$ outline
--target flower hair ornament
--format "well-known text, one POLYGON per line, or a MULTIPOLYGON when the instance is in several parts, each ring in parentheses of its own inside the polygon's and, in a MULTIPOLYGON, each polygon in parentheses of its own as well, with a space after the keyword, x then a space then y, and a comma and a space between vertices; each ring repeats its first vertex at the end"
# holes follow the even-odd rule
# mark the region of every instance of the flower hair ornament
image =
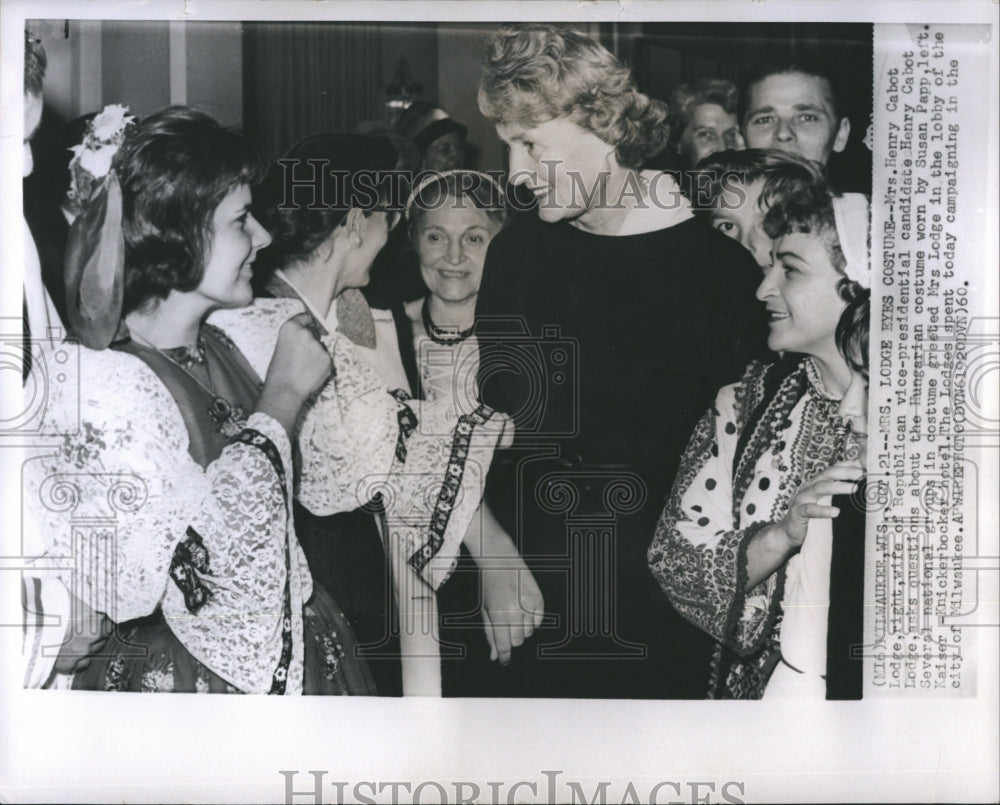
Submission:
POLYGON ((69 149, 73 154, 69 167, 71 177, 65 205, 70 213, 77 215, 82 207, 95 193, 95 189, 109 173, 113 159, 123 143, 135 119, 124 105, 115 104, 107 106, 88 122, 82 141, 69 149))
POLYGON ((868 199, 865 195, 857 193, 848 193, 833 198, 832 203, 837 234, 846 263, 844 271, 847 277, 866 289, 871 287, 871 274, 869 244, 869 232, 870 220, 868 199))
POLYGON ((94 349, 104 349, 110 344, 119 328, 123 296, 124 240, 122 229, 122 190, 112 165, 115 156, 131 130, 135 129, 135 120, 122 105, 107 106, 89 123, 82 143, 72 149, 74 156, 70 164, 71 186, 66 198, 76 215, 69 232, 64 265, 69 330, 84 346, 94 349))
MULTIPOLYGON (((415 185, 406 202, 404 209, 404 216, 409 220, 412 206, 421 192, 430 185, 440 181, 451 175, 476 177, 488 181, 497 192, 498 206, 506 206, 506 195, 503 189, 493 176, 478 171, 462 169, 456 169, 440 172, 431 172, 415 185)), ((462 185, 462 190, 471 189, 462 185)))

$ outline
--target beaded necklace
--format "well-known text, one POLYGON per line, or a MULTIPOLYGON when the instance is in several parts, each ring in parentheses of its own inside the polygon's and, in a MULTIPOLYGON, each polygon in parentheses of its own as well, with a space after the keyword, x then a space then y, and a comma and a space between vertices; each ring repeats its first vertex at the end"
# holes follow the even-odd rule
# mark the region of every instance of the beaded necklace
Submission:
POLYGON ((464 330, 459 330, 454 327, 441 327, 435 324, 430 318, 428 301, 429 297, 425 297, 421 311, 423 325, 428 336, 433 342, 444 345, 456 345, 468 339, 473 333, 474 325, 464 330))
POLYGON ((231 439, 242 431, 249 415, 243 406, 233 404, 215 389, 208 363, 202 334, 199 332, 195 349, 183 346, 167 350, 161 349, 130 328, 129 335, 142 345, 154 350, 176 366, 208 393, 210 397, 209 405, 206 411, 210 419, 215 423, 217 432, 231 439), (194 366, 202 367, 208 380, 208 384, 204 383, 190 368, 194 366), (179 353, 180 359, 174 357, 171 352, 179 353))

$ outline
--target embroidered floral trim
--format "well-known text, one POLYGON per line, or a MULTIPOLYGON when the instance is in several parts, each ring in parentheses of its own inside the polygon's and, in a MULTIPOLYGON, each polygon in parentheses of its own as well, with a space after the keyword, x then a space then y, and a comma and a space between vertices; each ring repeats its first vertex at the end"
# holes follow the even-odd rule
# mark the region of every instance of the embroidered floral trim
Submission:
POLYGON ((693 545, 680 532, 675 523, 686 517, 682 502, 683 496, 717 448, 716 431, 717 411, 713 408, 706 412, 698 422, 688 442, 682 461, 647 554, 647 560, 653 574, 669 596, 673 604, 684 617, 717 640, 722 638, 717 614, 723 602, 713 581, 718 573, 718 552, 706 547, 693 545))
POLYGON ((438 552, 444 541, 444 536, 462 481, 471 438, 475 428, 484 424, 495 414, 494 409, 481 403, 473 413, 461 415, 455 430, 450 457, 438 497, 431 517, 427 542, 410 556, 408 562, 419 574, 438 552))
POLYGON ((820 396, 826 399, 839 402, 838 398, 827 389, 822 379, 821 374, 814 358, 810 356, 804 359, 802 364, 809 382, 820 396))
POLYGON ((325 670, 324 674, 327 680, 333 681, 339 676, 341 659, 344 655, 344 650, 342 645, 339 641, 335 632, 331 630, 329 633, 316 633, 314 637, 322 657, 325 670))
POLYGON ((104 685, 104 690, 109 691, 126 691, 128 681, 127 662, 125 658, 121 657, 116 657, 109 662, 105 672, 104 685))
POLYGON ((209 323, 205 323, 202 328, 199 338, 200 344, 204 350, 202 339, 206 331, 210 330, 214 340, 221 343, 230 350, 237 350, 236 345, 228 335, 221 328, 209 323))
MULTIPOLYGON (((782 379, 772 395, 767 393, 774 380, 781 376, 770 374, 781 370, 776 366, 769 367, 768 374, 760 388, 764 400, 756 401, 755 409, 748 421, 746 430, 740 434, 734 459, 733 486, 733 512, 737 520, 747 490, 752 482, 755 467, 762 456, 771 448, 782 463, 780 468, 782 489, 788 488, 790 482, 786 457, 789 451, 782 437, 790 424, 789 415, 795 406, 807 391, 808 385, 800 362, 794 370, 782 379)), ((799 483, 794 483, 794 488, 798 489, 799 483)))
MULTIPOLYGON (((282 645, 278 665, 273 675, 269 695, 284 695, 287 685, 288 671, 292 656, 292 626, 290 582, 291 570, 289 543, 286 537, 284 548, 285 560, 285 581, 283 597, 282 624, 282 645)), ((286 476, 279 451, 272 441, 259 431, 247 427, 235 438, 233 442, 246 444, 260 449, 270 461, 278 477, 287 512, 288 508, 288 500, 286 476)))
POLYGON ((756 653, 769 636, 774 625, 781 613, 785 576, 785 565, 781 566, 775 574, 774 591, 770 589, 770 579, 763 581, 747 594, 746 587, 748 579, 747 562, 747 549, 757 533, 769 523, 759 520, 744 529, 742 539, 737 548, 735 593, 726 620, 723 643, 729 645, 740 657, 748 657, 756 653), (747 612, 749 607, 763 614, 763 618, 747 612), (757 636, 747 633, 740 627, 751 627, 757 636))
POLYGON ((157 656, 142 673, 140 683, 140 692, 170 692, 175 689, 174 664, 163 654, 157 656))
POLYGON ((399 429, 395 451, 396 460, 401 463, 405 463, 407 456, 406 442, 415 431, 419 423, 416 416, 411 407, 406 403, 413 398, 402 389, 396 389, 389 392, 392 397, 398 402, 397 414, 399 429))
POLYGON ((214 339, 230 350, 236 350, 235 344, 224 331, 213 325, 205 323, 199 333, 195 347, 181 346, 159 350, 187 372, 194 366, 205 366, 207 361, 207 350, 204 336, 206 330, 210 330, 214 339))
POLYGON ((175 547, 169 570, 170 577, 183 594, 186 608, 193 614, 197 614, 212 596, 212 591, 199 579, 199 573, 210 574, 208 553, 201 536, 189 525, 186 532, 187 538, 175 547))
POLYGON ((259 431, 253 428, 246 428, 234 437, 233 443, 240 443, 255 447, 262 451, 271 463, 279 480, 280 487, 287 507, 287 484, 286 475, 279 450, 269 438, 259 431))
POLYGON ((762 698, 768 681, 781 656, 779 642, 780 618, 762 649, 750 657, 742 658, 725 646, 717 645, 711 664, 711 678, 708 698, 726 700, 753 700, 762 698))
POLYGON ((734 387, 734 404, 736 420, 735 424, 738 431, 743 434, 749 417, 757 403, 763 397, 762 384, 769 365, 758 361, 753 361, 747 367, 739 383, 734 387))
MULTIPOLYGON (((127 656, 119 655, 109 661, 104 673, 103 687, 104 691, 129 691, 129 672, 131 664, 130 660, 127 656)), ((129 628, 121 638, 124 645, 133 645, 136 634, 136 628, 129 628)))

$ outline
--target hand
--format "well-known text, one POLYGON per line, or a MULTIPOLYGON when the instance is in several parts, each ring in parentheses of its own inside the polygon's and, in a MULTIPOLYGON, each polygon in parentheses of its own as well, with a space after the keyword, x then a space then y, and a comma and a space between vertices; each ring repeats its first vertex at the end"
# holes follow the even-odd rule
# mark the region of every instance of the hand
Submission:
POLYGON ((91 657, 101 650, 114 630, 114 623, 104 614, 93 609, 70 592, 71 618, 65 641, 60 650, 53 667, 56 673, 69 674, 85 669, 90 665, 91 657))
POLYGON ((482 615, 490 651, 490 659, 505 665, 510 664, 512 648, 520 646, 542 622, 544 607, 543 597, 534 578, 521 557, 516 555, 503 558, 503 569, 481 569, 481 585, 483 601, 482 615))
POLYGON ((856 484, 865 474, 858 461, 843 461, 831 466, 811 480, 804 483, 796 494, 784 518, 777 524, 789 541, 792 548, 801 546, 805 539, 809 520, 815 518, 836 518, 839 514, 839 508, 819 502, 821 499, 840 494, 851 495, 856 489, 856 484))
POLYGON ((267 371, 265 385, 272 382, 302 396, 303 400, 320 390, 332 374, 333 368, 331 357, 314 332, 311 317, 306 313, 301 313, 284 322, 279 332, 276 346, 267 371))
POLYGON ((312 321, 308 314, 303 313, 291 318, 282 325, 257 405, 256 410, 269 415, 281 424, 289 435, 293 435, 296 423, 306 401, 321 389, 333 373, 332 359, 311 328, 312 321))

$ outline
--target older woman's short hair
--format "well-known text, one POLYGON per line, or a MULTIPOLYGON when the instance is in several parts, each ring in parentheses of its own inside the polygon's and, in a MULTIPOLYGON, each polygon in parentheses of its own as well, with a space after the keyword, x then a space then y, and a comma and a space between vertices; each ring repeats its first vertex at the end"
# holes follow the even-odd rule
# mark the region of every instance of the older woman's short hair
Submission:
POLYGON ((478 98, 480 111, 493 121, 514 124, 529 128, 554 119, 565 117, 615 147, 618 161, 623 167, 638 168, 666 146, 669 135, 666 104, 638 92, 628 69, 608 50, 591 38, 571 30, 545 25, 527 25, 502 29, 493 36, 487 46, 478 98))
POLYGON ((764 232, 773 240, 788 234, 797 233, 813 234, 821 240, 833 267, 843 275, 839 281, 837 289, 842 299, 850 303, 864 292, 864 288, 859 283, 848 278, 845 273, 846 261, 839 238, 833 204, 833 195, 823 182, 801 187, 794 192, 776 200, 765 215, 763 223, 764 232))
POLYGON ((780 199, 793 194, 804 187, 826 186, 822 165, 798 155, 775 149, 744 149, 740 150, 724 150, 711 155, 699 163, 692 180, 692 195, 696 209, 715 209, 722 201, 724 196, 733 189, 734 184, 745 186, 762 179, 764 185, 758 201, 762 209, 770 206, 780 199))
POLYGON ((171 290, 192 291, 201 283, 210 242, 214 212, 226 196, 240 184, 255 184, 263 175, 263 164, 255 147, 240 134, 225 128, 204 112, 185 106, 166 107, 131 127, 113 163, 122 187, 125 250, 124 315, 157 299, 165 299, 171 290))
POLYGON ((704 78, 682 84, 675 88, 670 97, 668 122, 670 131, 670 144, 675 147, 688 125, 694 110, 700 106, 710 104, 718 105, 728 114, 737 115, 739 110, 739 90, 733 82, 724 79, 704 78))
POLYGON ((487 175, 472 171, 456 171, 443 174, 430 174, 426 181, 418 185, 417 190, 409 202, 407 214, 408 230, 411 238, 415 237, 419 223, 426 211, 451 207, 462 210, 468 206, 482 210, 498 231, 504 227, 509 219, 505 196, 498 184, 487 175))

